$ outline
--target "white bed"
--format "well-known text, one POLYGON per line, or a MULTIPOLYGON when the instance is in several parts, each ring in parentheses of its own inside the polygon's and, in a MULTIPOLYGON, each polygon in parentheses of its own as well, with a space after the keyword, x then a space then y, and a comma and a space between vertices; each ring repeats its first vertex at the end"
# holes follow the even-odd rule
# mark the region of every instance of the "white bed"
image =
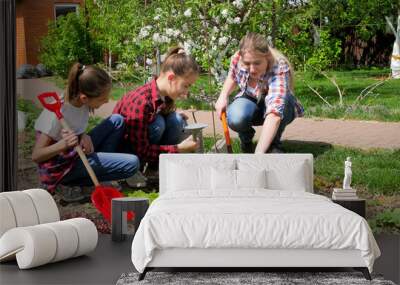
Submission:
POLYGON ((212 154, 205 155, 197 154, 166 154, 160 156, 160 197, 152 204, 138 228, 132 244, 132 262, 143 278, 147 270, 156 267, 342 267, 362 268, 367 279, 372 271, 374 260, 381 254, 367 223, 362 217, 332 202, 328 198, 313 194, 313 157, 309 154, 248 155, 212 154))

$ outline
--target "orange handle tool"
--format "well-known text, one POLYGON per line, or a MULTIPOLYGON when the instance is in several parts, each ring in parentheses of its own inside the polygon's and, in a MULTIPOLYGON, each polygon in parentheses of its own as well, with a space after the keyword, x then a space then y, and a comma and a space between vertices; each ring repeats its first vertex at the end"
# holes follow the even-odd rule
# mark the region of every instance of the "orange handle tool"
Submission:
POLYGON ((226 111, 224 111, 221 113, 221 117, 224 133, 225 138, 226 142, 226 145, 228 153, 233 153, 230 136, 229 134, 229 130, 227 122, 226 113, 226 111))

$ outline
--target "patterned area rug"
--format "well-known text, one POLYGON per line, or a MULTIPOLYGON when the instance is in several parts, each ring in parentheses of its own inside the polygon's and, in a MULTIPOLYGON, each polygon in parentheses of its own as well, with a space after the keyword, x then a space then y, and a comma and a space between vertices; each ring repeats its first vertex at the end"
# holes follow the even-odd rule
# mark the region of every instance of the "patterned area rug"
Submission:
POLYGON ((144 280, 138 281, 139 273, 134 273, 122 274, 116 284, 119 285, 136 285, 154 284, 161 285, 165 284, 176 285, 192 284, 235 285, 257 284, 276 285, 320 284, 329 285, 356 285, 360 284, 377 285, 396 285, 391 281, 385 280, 380 276, 376 276, 372 275, 373 281, 366 280, 360 272, 316 272, 260 272, 148 272, 144 280))

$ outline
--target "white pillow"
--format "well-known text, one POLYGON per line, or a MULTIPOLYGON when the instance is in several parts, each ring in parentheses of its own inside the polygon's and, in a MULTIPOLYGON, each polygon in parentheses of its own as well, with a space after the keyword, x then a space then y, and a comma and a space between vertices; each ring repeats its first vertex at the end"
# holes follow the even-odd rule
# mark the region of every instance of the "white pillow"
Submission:
POLYGON ((298 163, 290 164, 290 168, 284 168, 276 167, 268 169, 267 174, 267 188, 277 190, 300 191, 307 192, 307 179, 305 169, 305 162, 298 163))
POLYGON ((216 169, 231 170, 235 169, 236 164, 235 160, 219 160, 217 161, 210 161, 210 165, 197 165, 193 163, 189 163, 186 161, 183 163, 168 162, 167 166, 168 170, 167 171, 168 175, 167 180, 167 187, 168 191, 175 191, 198 190, 211 190, 211 171, 213 168, 216 169))
POLYGON ((254 188, 266 188, 267 186, 266 169, 258 170, 238 170, 220 169, 212 168, 211 173, 211 189, 215 191, 216 190, 234 190, 254 188))
POLYGON ((267 171, 264 169, 260 170, 236 170, 237 182, 237 188, 267 188, 267 171))
POLYGON ((226 169, 220 169, 212 168, 211 173, 211 189, 214 190, 236 190, 236 170, 226 169))
POLYGON ((263 168, 266 168, 266 178, 267 184, 266 188, 270 190, 305 191, 307 191, 308 185, 308 179, 309 175, 306 161, 298 161, 283 159, 268 159, 265 157, 257 157, 251 160, 238 159, 238 169, 241 170, 251 171, 253 172, 263 168))

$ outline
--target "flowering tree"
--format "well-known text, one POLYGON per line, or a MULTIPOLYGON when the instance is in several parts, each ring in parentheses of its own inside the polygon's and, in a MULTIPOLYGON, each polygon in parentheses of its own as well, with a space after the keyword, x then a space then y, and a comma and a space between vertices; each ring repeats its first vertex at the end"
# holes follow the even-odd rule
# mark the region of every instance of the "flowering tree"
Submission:
POLYGON ((257 5, 260 5, 259 1, 251 0, 246 1, 242 0, 237 0, 230 2, 203 1, 199 0, 188 1, 183 5, 175 1, 168 0, 159 2, 153 7, 149 7, 153 13, 143 25, 136 40, 146 46, 150 47, 148 56, 152 57, 154 54, 151 48, 155 47, 159 49, 163 52, 171 45, 178 44, 184 47, 187 52, 192 54, 201 65, 204 70, 210 72, 218 82, 222 82, 226 74, 226 70, 229 60, 229 58, 238 47, 238 40, 244 35, 248 28, 257 5))

